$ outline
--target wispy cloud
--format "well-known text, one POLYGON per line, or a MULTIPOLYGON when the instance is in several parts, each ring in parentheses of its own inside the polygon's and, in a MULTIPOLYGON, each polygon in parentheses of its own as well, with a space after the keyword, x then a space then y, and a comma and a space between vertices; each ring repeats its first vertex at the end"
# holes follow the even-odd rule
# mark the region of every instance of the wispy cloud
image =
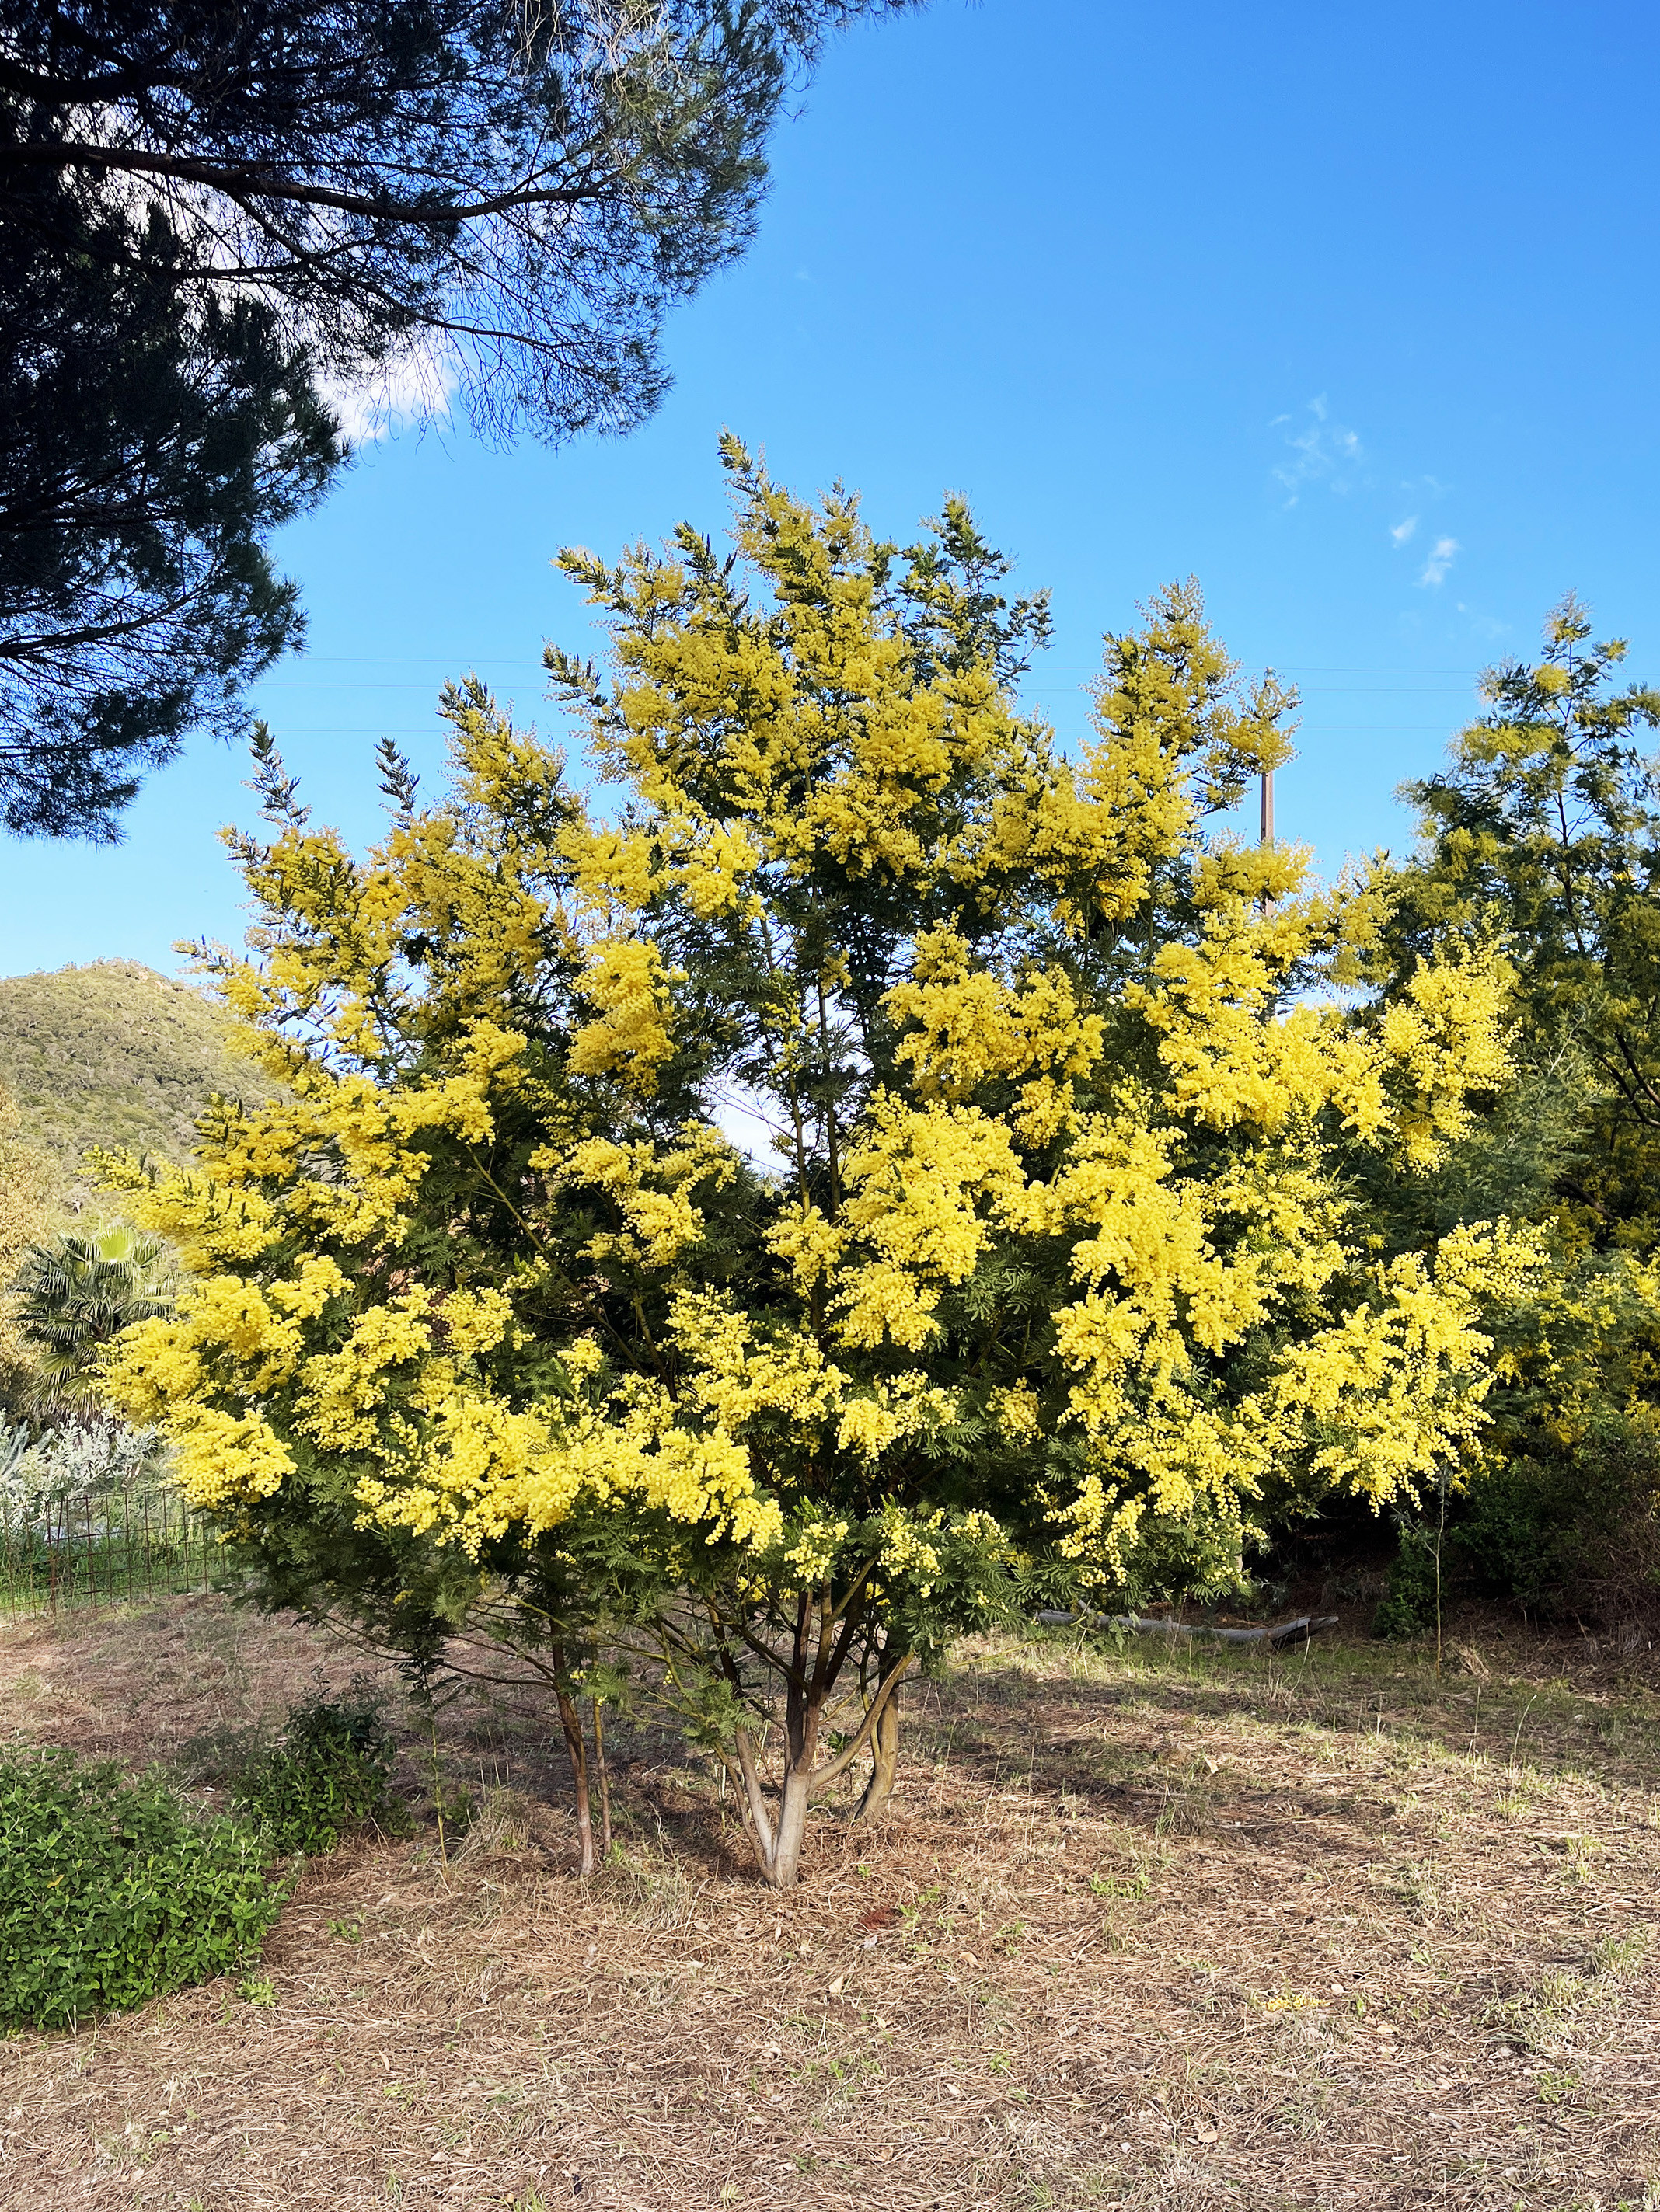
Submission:
MULTIPOLYGON (((1332 421, 1327 396, 1322 393, 1307 404, 1305 414, 1313 418, 1299 431, 1287 430, 1283 440, 1291 457, 1274 468, 1274 476, 1287 492, 1286 507, 1296 505, 1304 488, 1321 483, 1335 494, 1347 493, 1354 481, 1355 472, 1364 459, 1363 445, 1357 432, 1332 421)), ((1289 415, 1276 417, 1269 427, 1279 428, 1294 421, 1289 415)))
POLYGON ((1420 578, 1420 586, 1438 587, 1443 583, 1460 548, 1458 541, 1451 537, 1441 537, 1435 541, 1420 578))
POLYGON ((1420 517, 1413 514, 1390 528, 1389 533, 1396 548, 1405 545, 1416 532, 1420 517))

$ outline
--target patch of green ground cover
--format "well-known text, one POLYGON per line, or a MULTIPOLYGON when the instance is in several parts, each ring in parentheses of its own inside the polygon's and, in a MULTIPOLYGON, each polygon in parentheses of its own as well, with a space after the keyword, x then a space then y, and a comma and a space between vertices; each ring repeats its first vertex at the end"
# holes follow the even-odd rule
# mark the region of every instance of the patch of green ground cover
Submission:
POLYGON ((240 1822, 199 1819, 159 1775, 128 1781, 113 1762, 84 1764, 65 1752, 46 1750, 0 1762, 0 2025, 60 2030, 236 1969, 251 1960, 277 1917, 286 1890, 269 1875, 270 1848, 240 1822))

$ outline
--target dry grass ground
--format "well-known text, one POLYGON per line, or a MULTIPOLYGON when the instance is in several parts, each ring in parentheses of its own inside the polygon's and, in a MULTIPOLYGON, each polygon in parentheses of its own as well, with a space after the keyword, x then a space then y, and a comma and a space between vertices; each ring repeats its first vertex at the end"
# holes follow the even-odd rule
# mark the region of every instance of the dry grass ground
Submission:
MULTIPOLYGON (((781 1903, 750 1878, 712 1784, 662 1740, 619 1743, 622 1862, 584 1890, 569 1877, 569 1820, 507 1793, 557 1797, 539 1717, 510 1704, 451 1707, 441 1749, 448 1774, 496 1794, 447 1872, 431 1838, 363 1844, 307 1869, 254 1977, 205 1987, 71 2037, 17 2036, 0 2045, 0 2204, 300 2212, 395 2203, 426 2212, 811 2208, 1009 2212, 1091 2205, 1139 2212, 1439 2207, 1554 2212, 1660 2203, 1660 1834, 1653 1809, 1660 1723, 1649 1656, 1468 1631, 1460 1671, 1438 1681, 1423 1654, 1342 1639, 1297 1656, 1000 1644, 973 1647, 909 1712, 902 1804, 879 1830, 852 1829, 833 1808, 817 1824, 803 1887, 781 1903)), ((0 1734, 209 1771, 213 1745, 352 1666, 304 1632, 198 1601, 0 1637, 0 1734)))

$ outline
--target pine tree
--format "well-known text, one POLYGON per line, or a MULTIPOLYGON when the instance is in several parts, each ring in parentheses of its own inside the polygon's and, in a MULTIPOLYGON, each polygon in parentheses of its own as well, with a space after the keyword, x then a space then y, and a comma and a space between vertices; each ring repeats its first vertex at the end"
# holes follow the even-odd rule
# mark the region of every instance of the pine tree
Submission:
POLYGON ((171 759, 191 729, 241 732, 246 687, 301 635, 295 592, 269 565, 271 534, 318 499, 344 458, 340 410, 463 405, 486 435, 629 429, 652 411, 668 383, 660 344, 665 314, 747 246, 766 181, 766 137, 783 101, 836 26, 905 0, 569 0, 549 9, 480 0, 17 0, 0 43, 0 822, 14 832, 111 839, 144 772, 171 759))

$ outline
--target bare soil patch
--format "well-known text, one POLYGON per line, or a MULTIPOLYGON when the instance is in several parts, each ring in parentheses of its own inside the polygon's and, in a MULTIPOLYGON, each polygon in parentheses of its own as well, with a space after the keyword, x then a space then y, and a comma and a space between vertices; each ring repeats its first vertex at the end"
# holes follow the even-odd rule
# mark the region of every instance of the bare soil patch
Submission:
MULTIPOLYGON (((1660 2203, 1660 1832, 1654 1812, 1660 1719, 1650 1658, 1474 1625, 1441 1680, 1422 1651, 1341 1639, 1298 1656, 1000 1642, 974 1646, 906 1712, 902 1795, 888 1822, 860 1829, 833 1805, 815 1820, 803 1887, 781 1901, 751 1876, 714 1779, 665 1737, 617 1735, 619 1863, 585 1888, 569 1875, 573 1838, 550 1717, 508 1693, 449 1707, 439 1749, 449 1784, 471 1785, 482 1816, 447 1869, 429 1826, 412 1842, 367 1842, 307 1868, 257 1970, 67 2037, 14 2036, 0 2050, 0 2205, 284 2209, 401 2204, 429 2212, 871 2207, 874 2212, 1119 2207, 1125 2212, 1470 2207, 1596 2212, 1660 2203)), ((0 1737, 168 1763, 200 1783, 216 1738, 275 1718, 319 1678, 344 1683, 356 1662, 308 1631, 201 1598, 0 1637, 0 1737)), ((410 1796, 430 1796, 415 1717, 407 1713, 410 1796)))

